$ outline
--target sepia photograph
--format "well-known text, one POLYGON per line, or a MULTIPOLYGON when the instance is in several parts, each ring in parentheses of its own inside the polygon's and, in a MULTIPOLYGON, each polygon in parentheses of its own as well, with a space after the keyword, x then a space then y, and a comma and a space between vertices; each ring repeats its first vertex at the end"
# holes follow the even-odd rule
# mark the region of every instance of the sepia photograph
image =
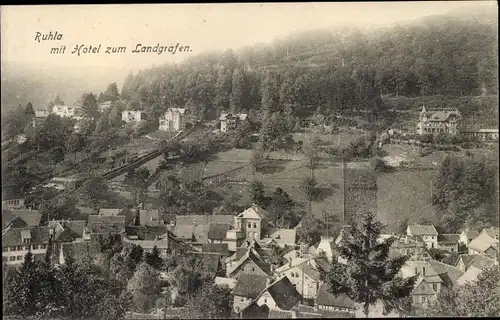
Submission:
POLYGON ((0 6, 1 72, 2 246, 3 320, 87 320, 464 317, 500 317, 498 3, 493 1, 389 1, 385 2, 337 2, 174 4, 33 5, 4 5, 0 6))

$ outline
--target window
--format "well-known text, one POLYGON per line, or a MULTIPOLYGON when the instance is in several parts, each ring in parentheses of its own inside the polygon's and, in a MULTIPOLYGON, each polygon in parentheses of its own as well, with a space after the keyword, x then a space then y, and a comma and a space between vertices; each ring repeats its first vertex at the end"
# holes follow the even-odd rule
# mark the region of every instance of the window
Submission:
POLYGON ((17 256, 16 259, 17 260, 19 261, 22 260, 23 256, 17 256))
POLYGON ((423 275, 424 277, 425 275, 425 267, 422 268, 423 272, 422 271, 423 275))
POLYGON ((240 301, 243 302, 245 301, 245 298, 241 298, 240 301))
POLYGON ((257 228, 257 227, 256 223, 253 223, 253 228, 257 228))
POLYGON ((30 239, 23 239, 23 243, 26 244, 30 242, 30 239))
POLYGON ((248 228, 251 228, 251 223, 248 223, 248 228))
POLYGON ((14 256, 10 256, 9 259, 9 261, 15 261, 16 257, 14 256))
POLYGON ((255 271, 255 269, 256 268, 252 267, 252 271, 255 271))
POLYGON ((433 284, 433 290, 436 291, 437 291, 437 284, 433 284))
POLYGON ((32 248, 33 246, 33 250, 36 250, 40 247, 37 245, 33 245, 32 248))
POLYGON ((24 246, 24 250, 27 250, 25 251, 30 250, 30 246, 24 246))
POLYGON ((264 303, 267 303, 267 298, 265 298, 264 301, 264 303))
POLYGON ((16 246, 16 251, 22 251, 23 249, 22 250, 23 246, 16 246))
POLYGON ((47 244, 42 244, 41 247, 41 249, 46 249, 47 248, 47 244))

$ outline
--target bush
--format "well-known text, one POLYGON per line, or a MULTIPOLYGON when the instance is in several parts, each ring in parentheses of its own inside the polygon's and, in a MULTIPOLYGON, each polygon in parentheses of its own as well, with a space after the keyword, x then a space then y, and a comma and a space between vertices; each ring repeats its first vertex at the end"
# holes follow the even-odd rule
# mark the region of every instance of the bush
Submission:
POLYGON ((376 157, 374 158, 372 158, 371 162, 370 162, 373 169, 378 172, 382 172, 386 170, 387 168, 387 166, 384 160, 380 158, 376 157))

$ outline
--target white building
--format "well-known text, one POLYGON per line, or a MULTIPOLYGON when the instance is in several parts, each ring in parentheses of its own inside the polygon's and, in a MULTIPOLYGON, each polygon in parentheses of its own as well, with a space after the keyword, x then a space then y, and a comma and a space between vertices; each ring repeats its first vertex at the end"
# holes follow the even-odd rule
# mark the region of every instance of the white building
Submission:
POLYGON ((410 236, 420 236, 423 240, 429 249, 430 248, 438 248, 438 233, 437 231, 433 225, 428 225, 412 224, 407 227, 407 235, 410 236))
POLYGON ((129 123, 140 122, 144 120, 144 112, 139 110, 126 110, 122 112, 122 121, 129 123))
POLYGON ((52 108, 52 113, 53 113, 61 117, 67 117, 71 118, 74 117, 75 113, 75 108, 69 108, 68 106, 64 105, 54 105, 52 108))
POLYGON ((159 120, 159 131, 179 131, 184 129, 185 123, 185 118, 186 108, 169 108, 163 115, 159 120))

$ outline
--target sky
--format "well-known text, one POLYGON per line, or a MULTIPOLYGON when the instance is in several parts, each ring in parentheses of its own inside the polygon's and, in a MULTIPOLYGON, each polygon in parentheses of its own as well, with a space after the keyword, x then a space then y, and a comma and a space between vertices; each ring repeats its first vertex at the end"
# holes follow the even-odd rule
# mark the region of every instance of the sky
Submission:
POLYGON ((440 1, 425 2, 309 3, 286 3, 208 4, 204 5, 184 4, 170 5, 166 4, 88 5, 1 6, 1 61, 35 64, 67 66, 105 66, 135 71, 152 65, 181 61, 187 57, 208 51, 240 48, 257 43, 268 43, 275 39, 298 31, 349 26, 369 29, 419 19, 425 16, 440 14, 462 8, 487 4, 491 5, 496 2, 440 1), (139 43, 145 46, 189 46, 189 52, 163 53, 131 53, 139 43), (101 46, 100 53, 79 55, 71 54, 76 45, 101 46), (50 32, 62 34, 62 40, 34 41, 37 31, 44 35, 50 32), (126 46, 126 53, 105 54, 107 46, 126 46), (50 54, 51 48, 60 48, 62 44, 66 46, 65 54, 50 54))

